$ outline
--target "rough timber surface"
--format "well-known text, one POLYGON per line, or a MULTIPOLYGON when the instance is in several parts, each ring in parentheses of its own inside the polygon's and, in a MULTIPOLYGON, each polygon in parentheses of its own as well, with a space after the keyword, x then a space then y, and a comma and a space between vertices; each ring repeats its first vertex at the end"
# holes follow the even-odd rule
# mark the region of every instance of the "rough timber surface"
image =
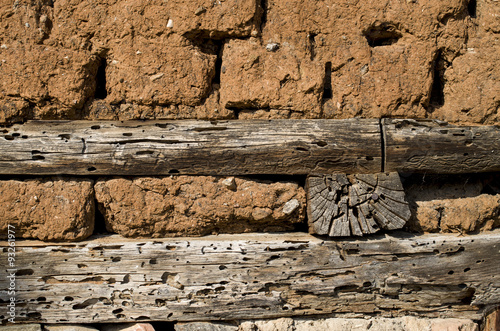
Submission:
POLYGON ((409 205, 405 198, 404 190, 398 173, 361 174, 350 175, 340 174, 317 176, 308 176, 306 183, 306 188, 308 200, 307 208, 310 233, 337 237, 342 236, 360 236, 374 233, 381 229, 393 230, 402 228, 411 216, 409 205))
MULTIPOLYGON (((375 237, 368 240, 327 240, 304 234, 253 234, 212 236, 200 238, 154 239, 126 239, 118 236, 102 237, 79 243, 52 244, 35 241, 16 241, 17 322, 75 323, 162 320, 166 321, 231 320, 327 314, 331 316, 361 316, 365 314, 380 316, 415 315, 433 317, 454 317, 479 319, 489 306, 500 303, 500 231, 484 234, 463 237, 449 234, 413 236, 401 233, 375 237)), ((7 286, 3 268, 0 275, 0 289, 7 286)), ((5 303, 8 299, 6 290, 1 290, 0 298, 5 303)), ((9 243, 1 242, 4 252, 9 243)))
POLYGON ((379 121, 367 119, 349 119, 345 120, 262 120, 242 121, 135 121, 125 122, 115 121, 103 122, 79 121, 57 122, 36 121, 0 128, 0 174, 27 174, 38 175, 59 174, 82 175, 154 175, 183 174, 198 175, 301 174, 342 172, 347 173, 368 173, 381 171, 381 139, 379 121))
POLYGON ((458 126, 450 125, 445 122, 390 119, 383 119, 382 124, 385 149, 385 171, 412 172, 444 174, 452 174, 486 172, 495 172, 500 171, 500 126, 458 126))

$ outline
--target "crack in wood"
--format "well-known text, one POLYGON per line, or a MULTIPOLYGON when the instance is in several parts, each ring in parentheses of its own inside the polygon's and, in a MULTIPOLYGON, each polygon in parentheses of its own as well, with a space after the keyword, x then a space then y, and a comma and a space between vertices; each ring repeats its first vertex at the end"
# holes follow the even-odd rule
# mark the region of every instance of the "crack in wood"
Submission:
POLYGON ((123 145, 128 144, 148 143, 163 144, 178 144, 191 143, 195 143, 198 141, 182 141, 178 140, 158 139, 130 139, 126 140, 118 140, 102 142, 101 144, 112 144, 110 145, 117 144, 123 145))
POLYGON ((385 127, 381 118, 379 121, 380 132, 381 136, 381 172, 385 172, 386 166, 386 136, 385 127))
POLYGON ((87 148, 85 139, 83 138, 81 138, 82 144, 83 144, 81 153, 82 155, 85 154, 87 148))

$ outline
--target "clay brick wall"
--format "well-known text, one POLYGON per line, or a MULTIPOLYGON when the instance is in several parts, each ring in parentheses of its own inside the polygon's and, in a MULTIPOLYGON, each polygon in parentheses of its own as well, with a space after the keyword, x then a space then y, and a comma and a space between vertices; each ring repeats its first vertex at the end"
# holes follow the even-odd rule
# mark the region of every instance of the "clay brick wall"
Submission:
MULTIPOLYGON (((495 124, 499 123, 500 83, 499 4, 493 0, 373 1, 369 2, 298 0, 155 1, 73 0, 17 0, 1 2, 0 9, 0 122, 6 124, 33 119, 203 119, 396 117, 438 119, 460 124, 495 124)), ((239 194, 239 189, 225 190, 220 177, 173 179, 136 179, 107 179, 37 178, 2 181, 2 220, 26 225, 21 235, 30 238, 65 240, 83 239, 92 233, 94 212, 101 213, 110 231, 137 235, 202 234, 226 230, 233 233, 237 227, 226 224, 233 220, 242 221, 239 231, 294 228, 293 223, 304 221, 304 189, 296 185, 304 178, 294 178, 291 183, 274 183, 287 188, 275 189, 268 185, 241 178, 261 200, 246 201, 239 194), (292 219, 282 223, 284 205, 293 200, 299 202, 292 219), (49 219, 53 210, 59 210, 58 219, 36 225, 31 220, 49 219), (155 222, 168 216, 178 223, 169 225, 155 222), (183 216, 201 227, 189 230, 183 216), (184 185, 185 190, 169 191, 172 185, 184 185), (70 204, 53 202, 62 195, 70 204), (124 221, 132 218, 135 223, 123 228, 124 221), (276 224, 266 226, 262 220, 277 220, 276 224), (196 190, 208 192, 207 196, 195 195, 196 190), (210 221, 193 222, 197 217, 210 221), (147 210, 138 218, 137 210, 147 210), (201 207, 206 201, 211 201, 210 206, 201 207)), ((430 231, 460 229, 467 232, 497 227, 499 202, 495 195, 480 196, 485 192, 498 193, 495 189, 474 186, 469 182, 465 191, 452 198, 468 198, 452 208, 438 203, 450 195, 433 187, 410 186, 409 198, 415 215, 409 229, 430 231), (464 215, 464 203, 483 206, 466 213, 470 220, 458 225, 448 224, 455 215, 464 215)))
POLYGON ((388 1, 357 2, 353 1, 274 0, 174 1, 11 0, 0 3, 0 122, 32 119, 143 119, 299 118, 400 117, 433 118, 460 123, 494 124, 498 122, 500 86, 499 5, 494 0, 388 1))
MULTIPOLYGON (((497 0, 407 0, 403 1, 297 0, 6 0, 0 2, 0 127, 29 120, 228 119, 288 119, 399 118, 438 119, 457 124, 479 124, 498 125, 500 121, 500 6, 497 0)), ((267 177, 239 178, 191 176, 101 178, 4 176, 0 178, 0 238, 5 238, 7 224, 15 224, 18 237, 51 241, 82 241, 97 232, 108 232, 130 237, 160 237, 244 232, 307 231, 304 177, 283 178, 267 177)), ((403 180, 412 212, 406 231, 476 233, 500 227, 500 182, 498 174, 439 177, 408 175, 403 180)))

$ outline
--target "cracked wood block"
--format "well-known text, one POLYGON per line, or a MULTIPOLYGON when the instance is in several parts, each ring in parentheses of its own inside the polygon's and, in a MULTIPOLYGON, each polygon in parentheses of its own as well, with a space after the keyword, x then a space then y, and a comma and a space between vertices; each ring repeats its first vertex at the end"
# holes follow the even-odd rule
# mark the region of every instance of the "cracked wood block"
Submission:
POLYGON ((338 236, 361 236, 374 233, 380 229, 393 230, 402 228, 410 218, 411 214, 398 173, 363 174, 350 175, 340 174, 308 177, 307 182, 308 205, 307 209, 310 232, 321 235, 338 236))
MULTIPOLYGON (((446 317, 478 319, 500 302, 500 231, 494 231, 487 234, 464 236, 445 234, 414 236, 404 233, 376 236, 369 240, 326 240, 302 233, 222 235, 197 238, 129 239, 118 236, 104 236, 78 243, 45 243, 37 241, 16 241, 16 300, 16 322, 81 323, 168 321, 200 321, 274 318, 278 317, 333 314, 337 317, 358 317, 362 314, 384 317, 415 315, 422 317, 446 317)), ((0 271, 0 288, 7 288, 6 268, 0 271)), ((9 298, 6 291, 0 291, 0 299, 6 302, 9 298)), ((9 247, 6 241, 0 243, 0 249, 9 247)))

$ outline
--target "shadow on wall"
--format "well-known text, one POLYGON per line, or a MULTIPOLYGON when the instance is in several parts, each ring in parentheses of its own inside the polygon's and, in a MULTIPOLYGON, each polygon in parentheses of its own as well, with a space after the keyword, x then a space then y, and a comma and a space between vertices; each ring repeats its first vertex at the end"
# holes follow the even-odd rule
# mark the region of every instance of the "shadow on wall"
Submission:
POLYGON ((475 233, 495 228, 500 226, 500 176, 494 174, 448 175, 424 175, 408 174, 402 176, 407 198, 413 215, 407 225, 408 230, 420 232, 442 232, 475 233))

